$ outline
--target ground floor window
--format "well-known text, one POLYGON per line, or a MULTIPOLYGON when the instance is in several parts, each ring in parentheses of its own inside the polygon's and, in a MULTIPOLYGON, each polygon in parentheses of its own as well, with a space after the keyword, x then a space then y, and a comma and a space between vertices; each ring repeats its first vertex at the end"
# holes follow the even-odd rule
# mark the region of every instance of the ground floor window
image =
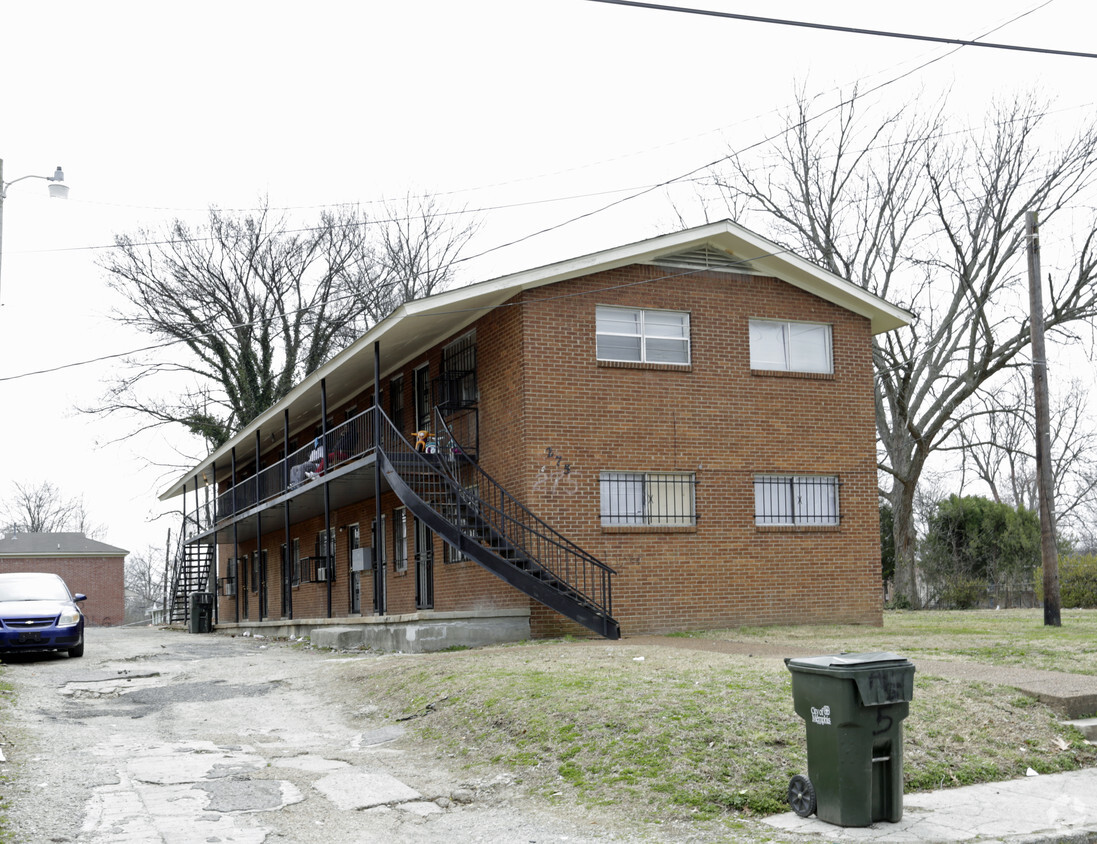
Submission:
POLYGON ((671 527, 692 526, 696 524, 695 488, 696 482, 694 473, 634 472, 603 472, 600 476, 601 522, 602 526, 660 526, 671 527))
POLYGON ((838 525, 841 517, 839 506, 839 478, 835 476, 759 475, 754 478, 755 512, 755 522, 757 526, 778 525, 810 525, 817 526, 838 525))
POLYGON ((407 569, 407 537, 406 510, 402 507, 393 509, 393 567, 395 572, 406 573, 407 569))
POLYGON ((317 535, 315 561, 315 572, 312 579, 319 582, 336 580, 335 563, 337 548, 335 529, 333 528, 328 531, 320 531, 317 535))

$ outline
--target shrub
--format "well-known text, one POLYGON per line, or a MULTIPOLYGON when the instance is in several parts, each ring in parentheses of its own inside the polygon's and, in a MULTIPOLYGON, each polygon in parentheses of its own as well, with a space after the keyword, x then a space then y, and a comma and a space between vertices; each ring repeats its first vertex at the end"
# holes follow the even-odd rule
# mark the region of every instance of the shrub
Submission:
MULTIPOLYGON (((1088 554, 1084 555, 1067 555, 1060 557, 1059 563, 1060 601, 1062 608, 1097 608, 1097 555, 1088 554)), ((1035 577, 1038 600, 1043 601, 1043 572, 1042 567, 1037 570, 1035 577)))
POLYGON ((948 580, 943 589, 940 596, 941 605, 948 608, 963 609, 970 609, 985 603, 987 598, 987 582, 983 579, 955 577, 948 580))

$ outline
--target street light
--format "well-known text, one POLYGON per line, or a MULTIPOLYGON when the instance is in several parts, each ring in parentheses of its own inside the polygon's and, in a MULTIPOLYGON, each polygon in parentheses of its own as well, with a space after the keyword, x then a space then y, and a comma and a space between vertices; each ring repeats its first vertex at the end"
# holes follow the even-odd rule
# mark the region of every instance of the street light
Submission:
POLYGON ((48 189, 51 198, 67 199, 69 190, 68 186, 63 184, 64 178, 63 169, 59 165, 52 176, 28 175, 7 182, 3 181, 3 160, 0 158, 0 264, 2 264, 3 205, 9 186, 25 179, 42 179, 50 182, 48 189))

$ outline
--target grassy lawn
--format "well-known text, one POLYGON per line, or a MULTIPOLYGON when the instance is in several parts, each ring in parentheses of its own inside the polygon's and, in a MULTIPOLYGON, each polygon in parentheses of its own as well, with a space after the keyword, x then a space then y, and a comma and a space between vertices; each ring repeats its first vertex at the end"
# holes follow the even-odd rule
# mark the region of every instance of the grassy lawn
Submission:
POLYGON ((946 660, 967 660, 996 665, 1011 665, 1081 674, 1097 674, 1097 610, 1063 610, 1061 628, 1043 626, 1042 609, 1025 610, 895 611, 885 613, 883 628, 844 626, 814 626, 798 628, 745 628, 688 635, 698 637, 781 644, 795 643, 798 652, 832 653, 842 651, 894 651, 916 662, 918 657, 946 660))
MULTIPOLYGON (((803 723, 793 712, 789 674, 781 659, 619 643, 559 641, 421 656, 394 656, 355 664, 346 677, 355 701, 366 699, 434 745, 440 756, 480 774, 506 768, 532 791, 553 800, 576 800, 588 806, 609 806, 649 822, 724 821, 788 810, 784 797, 791 775, 806 772, 803 723)), ((1075 731, 1060 726, 1051 710, 1009 688, 917 673, 909 718, 904 722, 906 792, 1022 777, 1028 768, 1047 773, 1097 765, 1097 751, 1075 731)), ((1097 613, 1067 612, 1062 630, 1045 631, 1039 611, 888 613, 883 629, 852 627, 746 629, 697 635, 790 646, 789 654, 890 650, 911 658, 964 659, 1097 673, 1097 613)))

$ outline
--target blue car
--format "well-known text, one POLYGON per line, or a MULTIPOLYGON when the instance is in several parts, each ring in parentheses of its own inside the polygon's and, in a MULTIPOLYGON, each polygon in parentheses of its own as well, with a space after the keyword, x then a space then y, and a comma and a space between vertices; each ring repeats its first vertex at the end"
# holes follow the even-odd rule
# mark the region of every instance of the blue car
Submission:
POLYGON ((84 650, 84 616, 77 603, 86 600, 86 595, 78 593, 73 595, 62 578, 55 573, 0 573, 0 652, 17 653, 52 651, 65 651, 72 657, 82 657, 84 650))

